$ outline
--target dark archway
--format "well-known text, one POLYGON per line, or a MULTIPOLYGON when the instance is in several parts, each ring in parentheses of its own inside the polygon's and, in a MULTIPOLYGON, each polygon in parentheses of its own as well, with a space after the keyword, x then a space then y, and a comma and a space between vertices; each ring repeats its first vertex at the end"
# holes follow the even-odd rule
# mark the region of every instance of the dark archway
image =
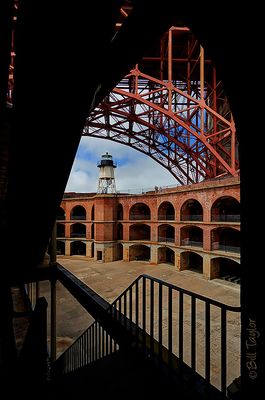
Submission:
POLYGON ((158 226, 158 242, 169 242, 174 243, 175 241, 175 228, 172 226, 167 224, 163 224, 163 225, 158 226))
POLYGON ((202 274, 203 272, 203 258, 198 254, 194 252, 182 252, 180 256, 180 269, 183 270, 188 269, 202 274))
POLYGON ((150 261, 150 249, 148 246, 142 245, 131 245, 129 249, 129 260, 132 261, 150 261))
POLYGON ((71 211, 71 217, 70 215, 71 220, 86 220, 86 211, 84 207, 80 205, 78 205, 74 207, 73 208, 71 211))
POLYGON ((130 226, 129 231, 129 240, 143 240, 150 241, 150 226, 149 226, 145 224, 134 224, 130 226))
POLYGON ((129 217, 130 220, 150 220, 151 216, 150 207, 143 203, 136 203, 130 208, 129 217))
POLYGON ((230 196, 225 196, 218 198, 213 204, 211 210, 211 221, 215 221, 220 222, 218 221, 227 222, 240 222, 240 205, 239 201, 234 198, 230 196))
POLYGON ((76 224, 72 224, 70 230, 70 237, 74 237, 85 238, 86 236, 86 225, 79 223, 74 223, 76 224))
POLYGON ((213 250, 228 252, 240 253, 240 231, 232 228, 231 228, 222 227, 212 230, 211 237, 212 241, 211 245, 213 250))
POLYGON ((175 265, 175 252, 171 249, 165 246, 158 248, 158 263, 166 263, 171 265, 175 265))
POLYGON ((181 246, 186 246, 203 247, 203 231, 204 230, 199 227, 195 226, 185 226, 181 228, 180 232, 181 246))
POLYGON ((86 244, 84 242, 80 241, 75 241, 71 243, 70 248, 70 255, 79 255, 86 256, 86 244))
POLYGON ((166 201, 162 203, 161 203, 158 209, 158 220, 174 220, 175 218, 175 211, 174 207, 170 202, 166 201))
POLYGON ((201 204, 197 200, 193 199, 189 199, 182 205, 180 213, 180 217, 181 221, 202 221, 203 219, 203 209, 201 204))
POLYGON ((57 240, 56 245, 57 243, 57 255, 65 255, 65 242, 60 240, 57 240))
POLYGON ((212 277, 215 278, 220 278, 234 283, 239 284, 241 283, 242 271, 241 265, 233 260, 232 260, 228 258, 220 257, 216 257, 218 258, 213 258, 211 261, 211 269, 212 277))

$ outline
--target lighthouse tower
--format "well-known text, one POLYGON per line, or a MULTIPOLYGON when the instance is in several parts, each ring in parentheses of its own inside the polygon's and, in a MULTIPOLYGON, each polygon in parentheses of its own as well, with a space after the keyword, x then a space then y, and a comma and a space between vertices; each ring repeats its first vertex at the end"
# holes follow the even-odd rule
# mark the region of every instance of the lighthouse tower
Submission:
POLYGON ((101 156, 101 160, 99 161, 98 166, 100 168, 99 175, 99 179, 97 193, 99 194, 116 193, 116 187, 114 173, 114 168, 116 168, 116 166, 113 161, 111 155, 106 152, 107 153, 101 156))

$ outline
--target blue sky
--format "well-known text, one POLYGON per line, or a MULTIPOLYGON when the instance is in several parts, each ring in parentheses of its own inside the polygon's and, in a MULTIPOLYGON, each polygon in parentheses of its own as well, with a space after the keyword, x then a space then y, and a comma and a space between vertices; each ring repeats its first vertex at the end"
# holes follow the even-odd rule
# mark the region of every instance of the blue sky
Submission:
POLYGON ((116 143, 109 140, 87 137, 82 137, 72 168, 65 191, 68 192, 96 192, 97 188, 99 171, 97 164, 103 154, 107 152, 113 156, 113 159, 117 166, 115 170, 115 177, 117 190, 152 188, 156 186, 178 185, 176 179, 164 168, 159 164, 150 158, 140 152, 133 149, 128 146, 116 143))

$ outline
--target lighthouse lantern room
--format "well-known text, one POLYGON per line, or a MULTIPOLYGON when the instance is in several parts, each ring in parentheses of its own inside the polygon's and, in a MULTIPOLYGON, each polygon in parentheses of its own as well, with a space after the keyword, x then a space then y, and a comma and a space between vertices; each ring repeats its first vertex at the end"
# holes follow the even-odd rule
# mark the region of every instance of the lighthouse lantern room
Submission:
POLYGON ((116 166, 113 161, 112 156, 107 152, 101 156, 101 160, 99 161, 97 166, 100 168, 99 175, 99 179, 97 193, 99 194, 116 193, 116 188, 114 172, 114 168, 116 168, 116 166))

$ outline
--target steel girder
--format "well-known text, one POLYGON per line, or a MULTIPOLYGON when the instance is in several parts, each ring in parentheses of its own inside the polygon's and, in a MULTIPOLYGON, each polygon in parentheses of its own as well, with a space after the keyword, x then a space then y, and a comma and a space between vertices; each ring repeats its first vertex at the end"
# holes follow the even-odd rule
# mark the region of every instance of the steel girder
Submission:
POLYGON ((188 184, 215 177, 223 174, 238 175, 239 164, 236 158, 236 132, 232 117, 230 121, 209 106, 212 101, 205 88, 201 87, 200 82, 193 82, 193 88, 188 91, 186 83, 182 81, 160 80, 143 73, 136 66, 113 90, 89 116, 82 135, 108 139, 125 144, 142 152, 155 160, 170 171, 180 184, 188 184))

